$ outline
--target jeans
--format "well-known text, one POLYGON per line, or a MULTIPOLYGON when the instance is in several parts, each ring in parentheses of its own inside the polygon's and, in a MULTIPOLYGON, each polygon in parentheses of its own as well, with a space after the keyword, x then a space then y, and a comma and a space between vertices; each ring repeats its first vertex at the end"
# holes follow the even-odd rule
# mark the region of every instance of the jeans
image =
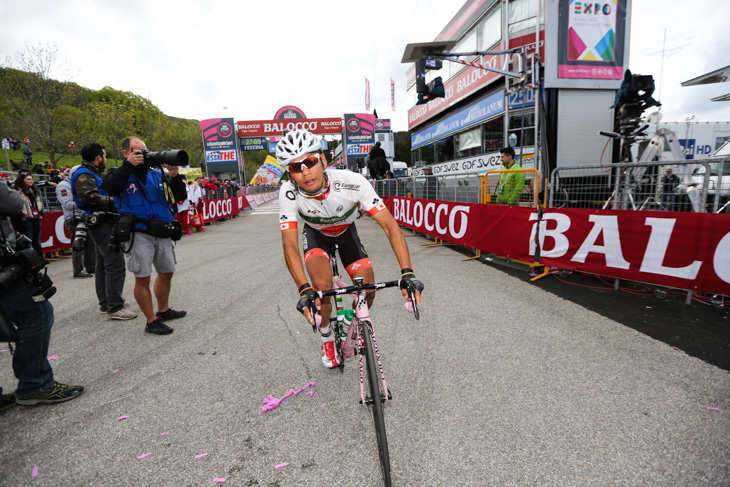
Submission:
POLYGON ((42 223, 40 218, 27 218, 23 221, 17 220, 16 223, 18 231, 28 237, 32 242, 32 246, 39 254, 43 255, 41 243, 41 225, 42 223))
POLYGON ((17 396, 23 398, 31 395, 50 386, 54 381, 53 371, 47 357, 54 317, 53 307, 49 301, 34 302, 31 297, 37 294, 37 290, 22 278, 0 297, 0 303, 17 327, 20 341, 15 350, 12 363, 14 374, 18 380, 17 396))
POLYGON ((661 196, 661 206, 664 211, 673 211, 674 204, 676 195, 674 192, 663 192, 661 196))
MULTIPOLYGON (((85 249, 80 251, 72 249, 72 263, 74 275, 80 274, 85 268, 88 273, 95 273, 96 262, 95 245, 93 239, 87 237, 86 242, 85 249)), ((76 234, 77 223, 73 223, 73 220, 67 219, 65 221, 65 225, 70 234, 71 241, 73 242, 76 234)))
POLYGON ((105 220, 93 226, 87 226, 88 235, 92 238, 95 244, 96 258, 95 281, 97 298, 101 310, 109 313, 113 313, 123 308, 124 302, 122 295, 126 273, 124 256, 121 250, 111 250, 107 247, 111 239, 112 222, 105 220))

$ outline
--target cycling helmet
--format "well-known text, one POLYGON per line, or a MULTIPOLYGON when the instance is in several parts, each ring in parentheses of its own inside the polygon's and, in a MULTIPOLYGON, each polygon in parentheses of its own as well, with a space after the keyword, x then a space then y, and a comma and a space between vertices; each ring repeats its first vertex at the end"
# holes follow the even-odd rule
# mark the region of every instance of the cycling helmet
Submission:
POLYGON ((321 148, 320 140, 313 134, 306 130, 298 129, 287 133, 277 144, 276 153, 276 157, 278 162, 283 168, 287 169, 290 162, 295 159, 309 153, 319 152, 321 148))

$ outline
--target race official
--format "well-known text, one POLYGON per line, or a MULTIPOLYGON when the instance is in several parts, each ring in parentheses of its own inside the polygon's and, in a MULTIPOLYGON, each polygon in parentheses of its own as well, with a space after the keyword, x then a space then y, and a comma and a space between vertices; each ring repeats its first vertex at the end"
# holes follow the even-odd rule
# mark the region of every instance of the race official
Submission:
POLYGON ((71 185, 75 204, 84 211, 85 215, 96 215, 96 223, 87 225, 87 231, 94 243, 96 256, 95 277, 96 292, 101 312, 106 313, 109 319, 120 320, 136 319, 137 314, 125 308, 125 302, 122 296, 126 274, 123 255, 119 247, 109 245, 112 241, 112 228, 118 211, 115 201, 103 188, 102 175, 106 168, 107 159, 104 147, 94 141, 83 146, 81 150, 83 164, 75 169, 71 176, 71 185))
POLYGON ((184 176, 178 174, 178 167, 165 164, 169 177, 159 168, 151 166, 141 151, 147 149, 146 144, 139 137, 126 137, 122 142, 124 162, 118 169, 108 176, 104 187, 109 194, 120 197, 120 213, 133 215, 135 219, 134 230, 127 256, 127 269, 135 275, 134 295, 139 306, 147 319, 146 332, 161 335, 172 333, 173 329, 164 322, 186 316, 186 311, 177 311, 169 307, 169 296, 176 263, 172 238, 179 222, 172 223, 175 215, 174 204, 186 200, 187 194, 184 176), (153 264, 157 272, 154 288, 158 311, 154 311, 150 281, 153 264))

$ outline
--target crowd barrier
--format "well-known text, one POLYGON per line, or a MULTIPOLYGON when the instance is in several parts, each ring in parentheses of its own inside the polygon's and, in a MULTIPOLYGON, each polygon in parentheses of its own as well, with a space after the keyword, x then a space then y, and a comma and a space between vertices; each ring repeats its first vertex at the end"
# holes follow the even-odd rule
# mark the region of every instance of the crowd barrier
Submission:
MULTIPOLYGON (((494 189, 503 170, 490 172, 479 178, 479 192, 475 202, 473 193, 461 191, 470 201, 449 201, 438 198, 419 198, 410 193, 405 196, 385 194, 383 183, 374 185, 401 226, 439 240, 546 269, 554 267, 690 291, 714 294, 730 296, 730 215, 713 213, 652 211, 638 209, 630 211, 592 206, 588 208, 546 208, 540 206, 538 196, 540 174, 533 170, 520 170, 533 182, 525 187, 519 202, 512 206, 496 204, 494 189)), ((418 178, 401 178, 395 188, 409 186, 419 192, 418 178)), ((440 196, 448 192, 444 177, 437 180, 435 195, 440 196)), ((427 195, 427 185, 421 184, 420 194, 427 195)))

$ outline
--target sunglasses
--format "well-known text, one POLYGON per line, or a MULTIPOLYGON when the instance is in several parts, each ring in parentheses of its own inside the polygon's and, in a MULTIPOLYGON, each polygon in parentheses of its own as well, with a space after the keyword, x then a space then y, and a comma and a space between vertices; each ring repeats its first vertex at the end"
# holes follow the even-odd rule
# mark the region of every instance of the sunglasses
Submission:
POLYGON ((289 168, 290 172, 293 172, 297 173, 302 171, 302 165, 304 165, 309 169, 310 169, 317 165, 321 161, 317 155, 310 155, 310 156, 302 160, 303 161, 293 162, 289 164, 289 168))

